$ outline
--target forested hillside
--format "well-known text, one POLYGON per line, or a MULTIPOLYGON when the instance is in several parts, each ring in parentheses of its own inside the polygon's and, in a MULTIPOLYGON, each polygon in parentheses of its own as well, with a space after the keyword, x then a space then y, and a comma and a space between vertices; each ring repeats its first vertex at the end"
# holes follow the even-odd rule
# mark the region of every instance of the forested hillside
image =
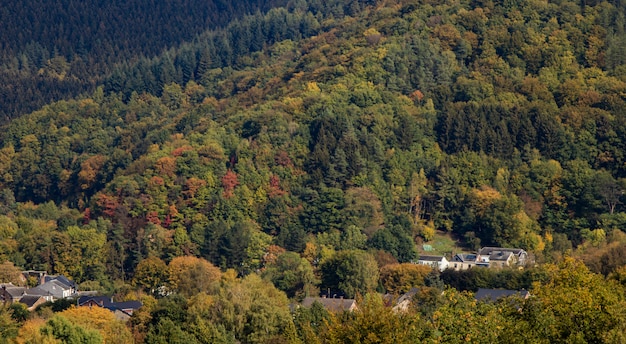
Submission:
MULTIPOLYGON (((241 18, 154 57, 124 60, 90 95, 52 103, 8 123, 0 134, 0 259, 22 268, 65 274, 85 287, 115 293, 121 298, 143 295, 147 307, 131 319, 129 329, 137 342, 157 343, 171 337, 191 343, 354 342, 364 333, 378 334, 362 342, 383 342, 392 335, 399 342, 619 342, 625 336, 624 284, 626 209, 623 204, 626 187, 626 27, 624 4, 608 2, 528 1, 524 2, 332 1, 299 1, 241 18), (542 266, 516 271, 437 274, 406 263, 416 259, 421 245, 441 236, 455 237, 468 252, 483 246, 519 247, 529 251, 542 266), (417 299, 419 307, 404 315, 391 312, 375 294, 369 294, 360 313, 333 317, 316 308, 289 315, 288 302, 325 290, 352 298, 372 291, 402 293, 414 286, 426 286, 417 299), (524 302, 522 313, 510 302, 477 305, 470 293, 481 287, 528 289, 537 297, 524 302)), ((52 336, 57 320, 45 324, 28 322, 19 333, 40 326, 52 336)))
POLYGON ((134 0, 125 1, 65 0, 42 1, 32 0, 18 1, 10 0, 4 2, 0 8, 0 123, 37 109, 50 102, 92 93, 97 85, 118 65, 132 63, 142 58, 152 58, 167 49, 192 40, 208 29, 225 26, 232 20, 248 14, 267 10, 275 6, 285 5, 286 1, 261 1, 249 0, 227 1, 174 0, 162 1, 134 0))

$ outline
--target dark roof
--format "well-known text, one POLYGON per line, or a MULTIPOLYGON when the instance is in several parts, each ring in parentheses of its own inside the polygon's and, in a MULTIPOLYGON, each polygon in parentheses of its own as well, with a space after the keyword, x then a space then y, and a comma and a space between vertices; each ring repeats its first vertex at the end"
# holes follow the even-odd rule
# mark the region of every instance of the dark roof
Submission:
POLYGON ((90 301, 93 301, 98 304, 102 306, 106 306, 111 305, 112 301, 111 297, 105 296, 80 296, 77 302, 79 306, 80 306, 90 301))
POLYGON ((22 297, 19 302, 24 304, 29 308, 33 306, 37 301, 41 299, 42 296, 36 295, 26 295, 22 297))
POLYGON ((356 301, 353 299, 333 298, 311 297, 307 297, 302 301, 302 306, 309 307, 313 305, 313 303, 318 302, 327 310, 331 312, 339 312, 346 311, 350 310, 353 306, 356 306, 356 301))
POLYGON ((101 306, 108 309, 113 311, 117 309, 121 310, 130 309, 136 310, 142 307, 142 303, 136 300, 120 302, 112 302, 112 298, 108 296, 83 296, 78 299, 78 305, 80 306, 92 301, 101 306))
POLYGON ((461 253, 456 255, 455 254, 454 261, 467 262, 475 262, 477 258, 477 255, 475 254, 467 254, 461 253))
POLYGON ((112 310, 118 309, 120 310, 124 310, 131 309, 136 310, 142 307, 142 303, 139 301, 125 301, 123 302, 118 302, 110 303, 109 306, 105 306, 105 308, 112 310))
POLYGON ((525 250, 517 248, 511 248, 491 247, 484 247, 479 251, 479 255, 490 255, 494 252, 510 252, 516 255, 518 255, 525 250))
POLYGON ((430 261, 437 262, 442 261, 444 257, 442 256, 436 256, 424 255, 420 255, 419 258, 420 261, 430 261))
POLYGON ((520 297, 524 299, 529 297, 529 292, 525 290, 518 290, 496 289, 488 289, 480 288, 475 294, 475 299, 479 301, 490 302, 494 302, 499 299, 512 296, 516 296, 520 297))

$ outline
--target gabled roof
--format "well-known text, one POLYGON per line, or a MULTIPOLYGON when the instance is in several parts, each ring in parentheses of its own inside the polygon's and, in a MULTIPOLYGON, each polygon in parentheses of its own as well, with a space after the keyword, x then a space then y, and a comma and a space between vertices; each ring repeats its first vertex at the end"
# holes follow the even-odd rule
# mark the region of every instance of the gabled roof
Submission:
POLYGON ((443 256, 422 255, 421 255, 420 255, 418 260, 421 261, 426 261, 439 262, 446 258, 443 256))
POLYGON ((518 296, 524 299, 528 298, 530 295, 528 291, 524 290, 518 290, 496 289, 488 289, 480 288, 475 294, 475 299, 479 301, 490 302, 494 302, 502 298, 513 296, 518 296))
POLYGON ((52 280, 52 281, 44 283, 34 288, 28 289, 25 294, 32 295, 38 295, 45 296, 57 294, 62 295, 64 290, 70 290, 70 288, 66 285, 61 282, 56 280, 52 280))
POLYGON ((404 312, 408 310, 411 304, 413 297, 418 293, 420 289, 414 287, 407 292, 400 296, 393 307, 393 310, 397 312, 404 312))
POLYGON ((409 301, 418 293, 420 289, 415 287, 414 287, 410 289, 410 290, 399 297, 396 303, 399 304, 405 301, 409 301))
POLYGON ((356 300, 352 299, 334 298, 311 297, 307 297, 302 301, 302 306, 307 307, 311 307, 315 302, 319 302, 328 311, 336 313, 346 311, 350 311, 356 307, 356 300))
POLYGON ((56 281, 60 284, 64 286, 64 289, 67 289, 76 288, 76 283, 70 280, 64 276, 62 275, 54 276, 48 275, 44 277, 44 284, 49 282, 56 281))
POLYGON ((1 287, 3 289, 13 298, 19 297, 23 295, 26 289, 27 288, 16 286, 10 283, 6 284, 2 284, 1 287))
POLYGON ((58 280, 53 280, 51 281, 43 284, 39 287, 46 287, 56 291, 57 290, 63 291, 72 289, 70 288, 72 287, 58 280))
POLYGON ((42 297, 43 296, 35 295, 26 295, 22 297, 19 302, 26 305, 27 307, 28 308, 33 307, 37 301, 38 302, 42 297))

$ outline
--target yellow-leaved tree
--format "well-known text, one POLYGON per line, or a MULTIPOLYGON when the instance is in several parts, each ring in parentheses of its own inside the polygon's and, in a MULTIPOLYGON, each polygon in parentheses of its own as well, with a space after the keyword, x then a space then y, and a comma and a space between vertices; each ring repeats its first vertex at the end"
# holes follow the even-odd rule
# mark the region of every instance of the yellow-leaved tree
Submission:
POLYGON ((80 343, 133 344, 134 340, 130 332, 124 323, 116 318, 113 312, 107 309, 99 307, 72 307, 62 312, 58 313, 48 320, 38 318, 32 319, 24 323, 19 332, 16 343, 23 344, 33 343, 44 344, 69 343, 80 343))
POLYGON ((98 331, 106 344, 129 344, 134 343, 133 337, 128 329, 122 321, 116 319, 114 313, 107 309, 99 307, 72 307, 62 312, 57 315, 64 317, 73 324, 80 326, 86 329, 98 331))
POLYGON ((169 285, 172 290, 188 297, 190 297, 201 292, 207 292, 215 289, 219 286, 219 282, 221 278, 221 271, 211 263, 201 258, 191 256, 175 257, 169 264, 168 268, 169 272, 169 285))
POLYGON ((626 302, 623 287, 614 280, 605 278, 601 275, 591 272, 581 261, 567 256, 559 265, 548 265, 544 267, 548 280, 543 283, 536 283, 531 291, 532 297, 527 300, 521 309, 510 313, 511 325, 501 336, 509 343, 621 343, 626 341, 626 302))

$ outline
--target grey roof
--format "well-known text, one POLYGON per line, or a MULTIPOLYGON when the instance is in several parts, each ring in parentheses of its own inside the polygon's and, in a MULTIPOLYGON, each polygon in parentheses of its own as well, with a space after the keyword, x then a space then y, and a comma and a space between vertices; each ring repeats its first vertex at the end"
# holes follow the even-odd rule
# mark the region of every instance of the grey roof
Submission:
POLYGON ((116 310, 112 310, 117 320, 119 320, 125 322, 129 320, 131 316, 130 314, 124 311, 119 309, 114 309, 116 310))
POLYGON ((63 275, 53 276, 49 275, 44 277, 44 282, 49 282, 56 281, 61 284, 64 285, 65 289, 76 288, 76 283, 70 280, 64 276, 63 275))
POLYGON ((27 295, 47 296, 51 295, 51 293, 47 290, 38 286, 39 287, 31 288, 26 291, 27 295))
POLYGON ((15 298, 24 295, 26 288, 22 287, 15 286, 11 284, 12 285, 5 285, 1 287, 13 298, 15 298))
POLYGON ((396 303, 399 304, 407 300, 409 300, 409 301, 418 293, 420 289, 415 287, 414 287, 409 290, 409 291, 405 293, 401 296, 398 299, 396 303))
POLYGON ((530 295, 528 291, 524 290, 518 290, 496 289, 488 289, 480 288, 475 294, 475 299, 479 301, 491 302, 495 302, 499 299, 512 296, 518 296, 525 299, 530 295))
POLYGON ((356 301, 353 299, 331 298, 313 297, 306 297, 302 302, 302 306, 309 307, 313 305, 313 303, 318 302, 327 310, 331 312, 340 312, 349 310, 356 305, 356 301))
POLYGON ((491 260, 502 261, 507 261, 512 255, 513 257, 513 253, 509 251, 494 251, 489 255, 489 259, 491 260))
POLYGON ((63 291, 69 289, 69 287, 57 280, 53 280, 45 283, 33 288, 26 290, 26 295, 36 295, 47 296, 51 295, 59 298, 63 298, 63 291))
POLYGON ((438 262, 443 260, 444 258, 444 256, 438 256, 424 255, 420 255, 418 260, 423 261, 427 261, 438 262))

